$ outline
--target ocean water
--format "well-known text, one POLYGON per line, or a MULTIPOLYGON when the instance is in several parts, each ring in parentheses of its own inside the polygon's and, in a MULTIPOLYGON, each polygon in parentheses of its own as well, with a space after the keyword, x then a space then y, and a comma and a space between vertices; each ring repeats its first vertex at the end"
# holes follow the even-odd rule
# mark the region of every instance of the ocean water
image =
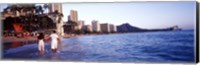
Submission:
POLYGON ((50 50, 50 43, 46 43, 45 50, 46 48, 46 53, 42 56, 38 54, 37 48, 37 44, 33 44, 25 45, 20 47, 8 49, 4 50, 3 55, 3 59, 20 59, 25 60, 23 59, 30 60, 34 60, 65 61, 73 61, 94 62, 147 62, 166 63, 170 62, 180 63, 178 62, 194 63, 195 61, 195 57, 194 47, 195 49, 194 35, 194 31, 192 30, 185 30, 181 31, 175 31, 155 32, 150 32, 134 33, 114 34, 103 35, 87 36, 81 36, 63 39, 60 46, 59 51, 56 53, 52 53, 50 50))

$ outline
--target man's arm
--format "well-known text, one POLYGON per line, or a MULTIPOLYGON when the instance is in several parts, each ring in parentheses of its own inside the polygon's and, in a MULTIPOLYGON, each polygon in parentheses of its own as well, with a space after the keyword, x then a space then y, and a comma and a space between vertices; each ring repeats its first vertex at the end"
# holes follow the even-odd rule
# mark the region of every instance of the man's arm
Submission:
POLYGON ((47 42, 51 40, 51 36, 47 35, 46 37, 45 35, 45 41, 47 42))

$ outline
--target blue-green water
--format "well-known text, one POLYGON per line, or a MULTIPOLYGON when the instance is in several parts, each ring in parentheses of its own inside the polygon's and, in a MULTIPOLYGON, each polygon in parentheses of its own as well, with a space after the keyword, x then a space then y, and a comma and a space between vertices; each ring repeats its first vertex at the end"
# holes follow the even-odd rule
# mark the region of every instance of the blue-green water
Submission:
POLYGON ((37 46, 37 44, 31 44, 16 48, 9 49, 7 50, 3 50, 5 51, 3 54, 3 59, 30 59, 39 60, 37 59, 44 60, 53 60, 74 61, 85 61, 106 62, 165 62, 194 62, 194 42, 194 31, 192 30, 188 30, 186 31, 178 31, 158 32, 151 32, 135 33, 115 34, 104 35, 88 36, 82 36, 64 39, 62 41, 62 45, 59 47, 61 48, 58 53, 52 53, 50 50, 50 43, 46 43, 46 54, 42 56, 38 55, 37 46))

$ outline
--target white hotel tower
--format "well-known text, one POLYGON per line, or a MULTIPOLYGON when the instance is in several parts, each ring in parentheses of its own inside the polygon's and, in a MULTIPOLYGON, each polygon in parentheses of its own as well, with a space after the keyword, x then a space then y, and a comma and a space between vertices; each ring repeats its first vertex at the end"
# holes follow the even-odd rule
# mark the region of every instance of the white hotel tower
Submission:
POLYGON ((49 8, 49 12, 53 12, 57 10, 58 12, 62 13, 62 3, 51 3, 53 4, 48 4, 49 8))
POLYGON ((94 32, 100 32, 101 31, 99 22, 95 20, 93 20, 92 23, 92 28, 94 32))

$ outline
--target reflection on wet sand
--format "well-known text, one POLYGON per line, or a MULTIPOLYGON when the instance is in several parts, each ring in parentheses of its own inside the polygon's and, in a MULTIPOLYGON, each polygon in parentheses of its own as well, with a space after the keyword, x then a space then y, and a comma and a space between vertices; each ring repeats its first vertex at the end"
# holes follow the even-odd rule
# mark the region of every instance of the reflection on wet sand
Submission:
MULTIPOLYGON (((14 42, 11 44, 11 48, 15 48, 23 45, 21 44, 23 43, 18 42, 14 42)), ((4 45, 4 47, 5 47, 5 46, 4 45)))
POLYGON ((24 45, 36 43, 36 41, 17 41, 13 42, 7 42, 3 43, 3 49, 6 50, 12 48, 16 48, 24 45))

